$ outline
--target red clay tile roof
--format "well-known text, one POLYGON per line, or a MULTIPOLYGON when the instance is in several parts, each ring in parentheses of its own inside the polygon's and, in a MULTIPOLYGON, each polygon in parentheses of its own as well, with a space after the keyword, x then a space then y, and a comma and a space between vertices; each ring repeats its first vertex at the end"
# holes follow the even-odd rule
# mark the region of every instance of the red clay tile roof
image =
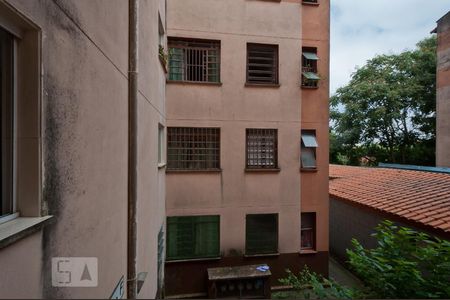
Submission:
POLYGON ((444 232, 450 234, 450 174, 383 168, 373 168, 330 165, 330 178, 329 193, 331 197, 356 203, 394 215, 444 232))

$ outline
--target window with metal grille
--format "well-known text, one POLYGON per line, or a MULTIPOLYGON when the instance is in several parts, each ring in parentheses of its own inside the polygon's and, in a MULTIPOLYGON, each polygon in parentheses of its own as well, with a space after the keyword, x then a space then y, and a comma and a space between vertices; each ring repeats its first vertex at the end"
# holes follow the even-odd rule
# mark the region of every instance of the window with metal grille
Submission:
POLYGON ((169 127, 168 129, 167 156, 167 168, 173 170, 216 170, 220 169, 220 128, 202 128, 180 127, 169 127))
POLYGON ((302 130, 301 135, 301 169, 317 169, 316 156, 316 149, 318 145, 316 137, 316 134, 314 130, 302 130))
POLYGON ((247 83, 254 84, 278 84, 278 45, 273 45, 259 44, 247 43, 247 83))
POLYGON ((250 255, 259 254, 272 254, 278 252, 278 214, 250 214, 246 216, 246 254, 250 255))
POLYGON ((13 85, 13 58, 14 48, 13 43, 14 39, 12 35, 4 30, 0 26, 0 96, 1 100, 0 111, 0 124, 1 146, 1 157, 0 164, 1 168, 0 179, 0 191, 1 195, 0 204, 0 217, 14 213, 13 196, 13 158, 14 148, 13 144, 14 136, 14 108, 13 85))
POLYGON ((303 47, 302 50, 302 87, 309 87, 314 88, 318 87, 318 83, 320 79, 318 74, 317 63, 319 59, 317 55, 317 48, 303 47))
POLYGON ((169 80, 174 81, 203 82, 220 82, 220 41, 200 40, 173 38, 168 38, 169 56, 169 80))
POLYGON ((273 169, 278 168, 278 157, 277 148, 278 144, 277 137, 277 129, 246 129, 246 168, 251 169, 273 169))
POLYGON ((314 212, 309 212, 307 213, 301 213, 301 249, 304 250, 314 250, 315 248, 315 233, 316 213, 314 212))
POLYGON ((217 216, 189 216, 167 217, 167 260, 191 259, 198 258, 203 258, 220 257, 220 216, 216 215, 217 216))

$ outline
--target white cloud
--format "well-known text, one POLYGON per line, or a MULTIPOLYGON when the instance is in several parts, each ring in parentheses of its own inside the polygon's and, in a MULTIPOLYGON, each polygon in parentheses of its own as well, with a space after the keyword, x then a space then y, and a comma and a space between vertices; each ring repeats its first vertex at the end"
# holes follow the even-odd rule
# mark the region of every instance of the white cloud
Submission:
POLYGON ((358 0, 331 0, 331 68, 330 85, 332 94, 340 87, 348 83, 351 73, 355 71, 356 66, 362 66, 369 59, 378 54, 398 53, 406 49, 413 49, 418 41, 430 36, 430 31, 435 28, 437 20, 450 10, 450 0, 358 0))

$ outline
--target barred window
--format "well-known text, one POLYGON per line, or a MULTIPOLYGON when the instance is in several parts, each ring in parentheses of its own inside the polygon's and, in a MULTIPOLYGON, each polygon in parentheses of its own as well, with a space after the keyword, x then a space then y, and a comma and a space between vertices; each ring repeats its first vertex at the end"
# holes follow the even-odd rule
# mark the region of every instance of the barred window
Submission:
POLYGON ((247 46, 247 83, 256 84, 278 84, 278 45, 253 44, 249 43, 247 46))
POLYGON ((168 130, 168 137, 167 156, 168 154, 167 168, 174 170, 215 170, 220 169, 220 128, 199 128, 177 127, 171 127, 166 129, 168 130))
POLYGON ((252 255, 253 254, 272 254, 278 252, 278 214, 251 214, 246 216, 246 254, 252 255))
POLYGON ((277 148, 277 129, 246 129, 246 168, 253 169, 251 168, 259 169, 264 168, 271 169, 278 167, 277 155, 278 157, 277 148))
POLYGON ((167 260, 173 260, 199 258, 203 258, 220 257, 220 216, 216 215, 214 216, 191 216, 167 217, 167 260))
POLYGON ((168 38, 169 56, 169 80, 174 81, 205 82, 220 82, 220 41, 198 40, 174 38, 168 38))

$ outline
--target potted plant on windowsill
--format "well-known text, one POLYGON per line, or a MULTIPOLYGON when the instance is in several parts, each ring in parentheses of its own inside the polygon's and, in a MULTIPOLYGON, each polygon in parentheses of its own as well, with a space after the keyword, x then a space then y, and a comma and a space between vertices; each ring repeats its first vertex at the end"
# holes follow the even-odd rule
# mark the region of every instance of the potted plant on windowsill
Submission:
POLYGON ((158 56, 161 63, 166 74, 168 72, 167 69, 168 58, 168 54, 162 45, 159 45, 159 52, 158 56))

